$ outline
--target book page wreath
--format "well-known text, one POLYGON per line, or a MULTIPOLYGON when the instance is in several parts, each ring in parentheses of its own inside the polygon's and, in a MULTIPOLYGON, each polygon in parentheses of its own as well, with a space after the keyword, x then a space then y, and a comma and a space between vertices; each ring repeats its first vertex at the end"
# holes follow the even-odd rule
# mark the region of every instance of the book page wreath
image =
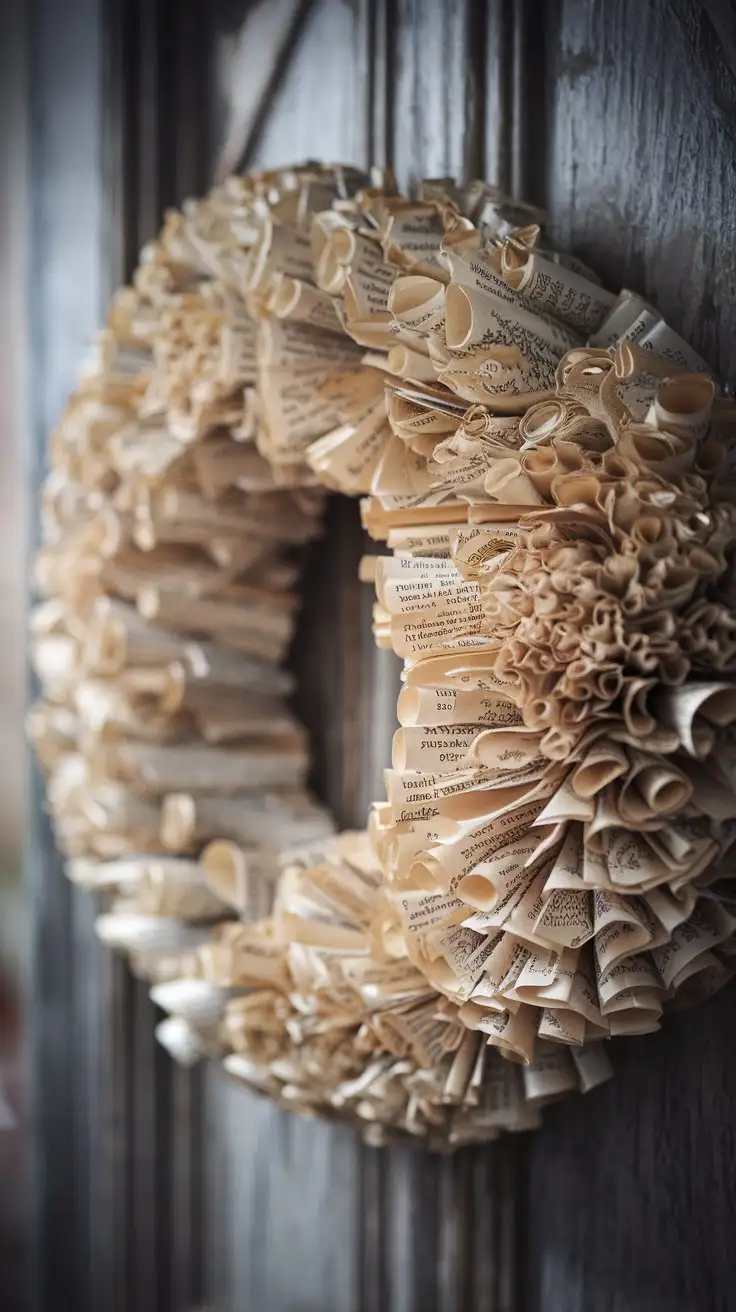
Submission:
POLYGON ((218 1056, 230 1073, 289 1108, 353 1121, 373 1143, 404 1132, 448 1148, 536 1125, 544 1103, 609 1077, 602 1038, 655 1031, 666 1007, 708 996, 732 975, 736 918, 729 849, 736 834, 736 643, 732 567, 736 536, 736 413, 708 367, 635 292, 608 293, 588 267, 544 244, 539 215, 480 182, 429 181, 409 200, 384 176, 315 164, 234 178, 168 216, 159 238, 144 250, 133 284, 114 296, 107 325, 50 442, 32 645, 43 696, 30 718, 58 840, 71 879, 106 896, 97 931, 153 984, 152 997, 168 1014, 157 1035, 178 1061, 218 1056), (362 576, 376 585, 375 638, 406 663, 385 802, 375 803, 366 834, 335 835, 331 818, 306 789, 309 744, 286 704, 294 680, 283 667, 298 604, 298 548, 319 532, 326 490, 362 497, 363 524, 383 548, 363 561, 362 576))

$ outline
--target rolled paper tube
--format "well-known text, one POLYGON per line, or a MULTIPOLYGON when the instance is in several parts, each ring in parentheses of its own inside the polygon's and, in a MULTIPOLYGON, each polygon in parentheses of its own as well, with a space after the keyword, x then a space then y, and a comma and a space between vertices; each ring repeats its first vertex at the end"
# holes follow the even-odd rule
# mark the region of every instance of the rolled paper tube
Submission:
POLYGON ((136 907, 140 912, 154 916, 176 916, 178 920, 191 921, 221 920, 228 909, 203 882, 196 884, 156 883, 151 880, 144 880, 135 900, 136 907))
POLYGON ((711 375, 692 373, 665 380, 658 388, 656 398, 647 416, 647 422, 653 422, 657 429, 686 436, 690 435, 697 443, 706 435, 710 422, 710 416, 715 396, 715 384, 711 375))
POLYGON ((653 761, 650 765, 643 766, 635 776, 636 787, 652 812, 658 815, 672 814, 681 811, 689 801, 693 792, 693 787, 688 778, 669 763, 653 761))
POLYGON ((142 589, 138 597, 138 610, 143 618, 164 624, 177 625, 190 632, 206 632, 246 630, 245 639, 253 629, 261 639, 277 643, 290 637, 293 626, 292 618, 278 609, 260 604, 251 605, 224 601, 214 598, 189 598, 152 588, 142 589))
POLYGON ((164 487, 156 496, 153 503, 154 518, 159 515, 164 521, 174 522, 179 521, 198 525, 220 533, 231 532, 235 534, 242 532, 243 516, 249 505, 248 498, 237 493, 230 492, 224 497, 214 503, 191 492, 186 492, 174 487, 164 487))
POLYGON ((109 946, 131 953, 162 954, 181 953, 198 947, 206 936, 201 929, 187 926, 177 919, 125 912, 117 913, 112 912, 98 917, 95 922, 95 931, 100 939, 109 946))
POLYGON ((213 745, 243 743, 250 739, 277 741, 281 739, 292 739, 301 732, 298 723, 284 708, 280 713, 274 713, 264 704, 260 713, 254 708, 240 708, 235 706, 228 709, 222 706, 203 707, 195 714, 199 730, 206 742, 213 745))
POLYGON ((586 277, 561 263, 557 263, 539 251, 531 250, 512 236, 507 239, 501 250, 501 271, 507 282, 537 309, 552 315, 584 335, 598 330, 615 303, 616 297, 586 277))
POLYGON ((458 896, 470 906, 486 912, 491 912, 496 904, 499 895, 499 891, 490 872, 486 873, 479 867, 471 874, 463 877, 459 882, 457 888, 458 896))
POLYGON ((155 1005, 172 1015, 181 1017, 194 1027, 202 1026, 208 1028, 216 1025, 224 1013, 228 996, 227 992, 203 980, 188 978, 180 978, 155 985, 150 991, 150 996, 155 1005))
MULTIPOLYGON (((574 340, 562 326, 551 327, 550 322, 520 307, 508 306, 504 300, 473 286, 460 286, 453 282, 447 287, 445 296, 446 316, 445 332, 448 349, 457 352, 477 348, 483 351, 484 357, 491 347, 495 347, 499 364, 508 359, 509 368, 518 363, 519 355, 516 350, 507 350, 504 339, 503 324, 499 311, 505 316, 510 313, 523 329, 528 340, 527 353, 530 357, 536 346, 545 355, 559 356, 574 340)), ((459 395, 464 393, 458 388, 459 395)))
POLYGON ((642 315, 648 314, 650 322, 654 322, 658 317, 656 310, 637 294, 627 289, 622 289, 599 328, 589 339, 589 345, 598 348, 609 348, 616 345, 618 341, 627 336, 641 319, 642 315))
POLYGON ((308 756, 302 739, 292 746, 282 742, 279 749, 254 744, 246 748, 219 748, 200 743, 183 744, 172 747, 128 740, 112 745, 97 753, 95 765, 100 777, 128 782, 142 791, 157 794, 186 791, 204 793, 221 791, 229 794, 272 787, 292 787, 301 783, 308 767, 308 756))
POLYGON ((332 296, 337 296, 343 292, 352 265, 359 257, 361 238, 346 226, 335 226, 322 232, 321 250, 318 255, 315 268, 315 276, 318 287, 332 296))
POLYGON ((69 878, 79 886, 91 889, 109 889, 123 891, 127 894, 134 894, 139 887, 145 875, 151 857, 147 855, 121 857, 116 860, 101 862, 86 858, 74 859, 66 862, 65 870, 69 878))
POLYGON ((227 838, 247 846, 266 846, 273 851, 317 838, 332 832, 332 822, 324 809, 313 804, 307 793, 285 791, 229 797, 173 794, 163 800, 161 815, 161 838, 165 847, 175 850, 206 842, 218 837, 227 838))
POLYGON ((568 351, 559 363, 557 371, 557 381, 559 390, 565 393, 565 399, 581 405, 587 412, 591 413, 590 404, 595 405, 598 400, 601 380, 613 369, 613 363, 608 350, 587 347, 575 347, 568 351))
POLYGON ((198 679, 187 677, 187 671, 183 663, 175 662, 163 672, 163 686, 160 704, 161 711, 167 715, 183 709, 191 711, 198 716, 204 717, 230 713, 237 719, 244 720, 249 717, 256 723, 263 724, 274 719, 280 723, 286 716, 285 705, 281 698, 256 689, 241 688, 232 684, 219 684, 206 678, 198 679))
POLYGON ((219 494, 235 486, 243 491, 260 493, 272 490, 275 486, 273 474, 267 460, 254 448, 226 437, 216 437, 197 444, 191 454, 198 481, 203 494, 209 500, 215 500, 219 494))
MULTIPOLYGON (((237 689, 254 690, 260 693, 287 694, 293 691, 295 684, 293 675, 287 671, 275 669, 266 663, 209 642, 185 644, 183 665, 186 678, 206 680, 237 689)), ((181 680, 181 674, 174 670, 172 674, 172 681, 181 680)))
POLYGON ((665 477, 684 472, 692 467, 695 457, 697 439, 693 433, 682 434, 666 432, 659 434, 647 425, 631 423, 619 430, 618 449, 622 457, 665 477))
POLYGON ((719 475, 721 479, 728 480, 730 471, 728 469, 728 448, 724 442, 713 436, 707 436, 701 439, 695 454, 693 469, 695 473, 701 475, 708 483, 719 475))
POLYGON ((79 649, 77 641, 71 635, 55 634, 48 634, 37 639, 32 643, 31 654, 34 671, 44 684, 51 685, 58 683, 71 684, 78 675, 79 663, 79 649))
POLYGON ((614 742, 605 741, 593 746, 586 755, 583 761, 573 772, 570 783, 575 794, 582 798, 592 798, 610 783, 626 774, 629 769, 629 761, 625 750, 614 742))
POLYGON ((551 491, 553 480, 561 475, 575 473, 583 469, 584 463, 583 458, 579 450, 574 444, 556 439, 552 445, 525 452, 521 458, 521 468, 532 483, 537 492, 545 500, 551 500, 551 491))
POLYGON ((389 348, 387 359, 387 367, 390 373, 419 381, 425 380, 433 382, 436 377, 436 372, 434 366, 428 356, 403 344, 398 344, 389 348))
POLYGON ((151 861, 143 877, 137 901, 141 910, 164 916, 173 916, 188 920, 221 919, 226 910, 225 904, 216 897, 205 881, 205 874, 201 865, 191 862, 162 858, 151 861))
POLYGON ((225 902, 236 909, 244 919, 253 920, 269 915, 272 911, 274 892, 274 884, 277 868, 273 860, 255 850, 247 851, 226 840, 218 840, 207 845, 201 857, 209 887, 225 902))
POLYGON ((162 665, 181 656, 184 646, 181 635, 148 625, 132 606, 104 597, 95 601, 89 632, 89 638, 83 654, 83 665, 92 672, 108 675, 116 674, 126 665, 162 665))
POLYGON ((80 809, 83 816, 95 831, 97 848, 104 843, 109 856, 116 856, 143 850, 151 845, 156 849, 159 824, 159 809, 156 804, 136 796, 123 786, 104 783, 98 790, 85 790, 80 809))
POLYGON ((172 1016, 156 1025, 154 1032, 156 1039, 165 1049, 173 1060, 180 1066, 189 1067, 193 1066, 207 1055, 208 1051, 206 1043, 193 1027, 181 1016, 172 1016))
POLYGON ((308 282, 282 275, 275 283, 268 300, 268 307, 271 313, 280 319, 290 319, 307 324, 320 330, 342 334, 343 328, 335 308, 335 303, 331 296, 308 282))
POLYGON ((443 1090, 442 1099, 444 1103, 454 1104, 463 1101, 466 1095, 473 1070, 477 1060, 480 1039, 475 1033, 469 1031, 464 1034, 460 1045, 453 1058, 452 1064, 443 1090))
POLYGON ((152 552, 158 547, 179 545, 208 549, 212 532, 208 525, 199 525, 194 522, 170 522, 165 520, 139 519, 135 524, 132 533, 132 541, 143 552, 152 552))

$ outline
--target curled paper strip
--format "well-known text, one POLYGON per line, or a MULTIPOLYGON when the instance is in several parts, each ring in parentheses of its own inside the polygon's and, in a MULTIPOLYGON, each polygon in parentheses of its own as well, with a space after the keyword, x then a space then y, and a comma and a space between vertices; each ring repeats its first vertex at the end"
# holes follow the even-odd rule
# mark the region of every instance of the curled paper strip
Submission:
POLYGON ((180 1061, 226 1052, 228 1069, 286 1106, 357 1120, 375 1138, 400 1130, 446 1146, 532 1123, 530 1106, 605 1077, 599 1038, 656 1029, 665 1006, 707 995, 732 974, 736 912, 728 878, 733 826, 736 629, 730 579, 736 539, 732 406, 706 365, 635 292, 609 293, 585 265, 544 245, 540 215, 480 183, 425 182, 413 199, 398 194, 389 175, 316 165, 234 178, 171 215, 110 309, 109 321, 51 440, 31 644, 43 694, 29 725, 48 779, 48 800, 71 877, 104 894, 101 937, 126 951, 170 1016, 159 1038, 180 1061), (308 742, 286 703, 294 682, 283 666, 298 606, 296 551, 319 531, 325 489, 361 495, 364 526, 391 553, 366 557, 360 575, 375 584, 374 635, 406 664, 386 796, 369 819, 373 858, 355 835, 331 840, 332 820, 307 791, 308 742))

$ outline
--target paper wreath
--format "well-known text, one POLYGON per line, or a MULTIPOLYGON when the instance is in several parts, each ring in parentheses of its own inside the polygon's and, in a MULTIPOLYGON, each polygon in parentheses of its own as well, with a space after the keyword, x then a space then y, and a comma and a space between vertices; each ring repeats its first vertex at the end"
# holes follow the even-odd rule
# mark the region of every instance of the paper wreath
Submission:
POLYGON ((415 200, 397 194, 390 177, 312 164, 236 178, 168 216, 159 239, 144 251, 132 286, 117 293, 93 357, 51 440, 32 649, 44 696, 30 718, 59 843, 71 878, 107 895, 99 933, 155 984, 151 995, 170 1014, 158 1036, 179 1060, 223 1054, 227 1070, 286 1106, 358 1122, 372 1141, 402 1131, 447 1147, 534 1125, 545 1101, 608 1077, 602 1037, 654 1031, 666 1006, 707 996, 733 973, 736 914, 729 852, 736 833, 736 639, 731 560, 736 543, 736 412, 707 366, 635 292, 608 293, 585 265, 544 245, 539 214, 480 183, 425 182, 415 200), (298 603, 294 549, 319 532, 325 489, 361 495, 365 528, 391 552, 364 559, 361 576, 376 582, 375 638, 406 662, 386 802, 375 804, 366 836, 334 837, 330 816, 307 792, 308 742, 285 704, 294 681, 282 667, 298 603))

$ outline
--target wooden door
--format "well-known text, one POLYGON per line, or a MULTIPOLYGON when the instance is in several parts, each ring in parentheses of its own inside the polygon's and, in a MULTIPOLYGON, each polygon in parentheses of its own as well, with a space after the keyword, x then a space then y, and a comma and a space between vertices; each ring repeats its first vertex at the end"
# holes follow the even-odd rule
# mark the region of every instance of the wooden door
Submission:
MULTIPOLYGON (((440 1159, 410 1148, 366 1149, 351 1132, 290 1118, 234 1087, 213 1068, 192 1075, 174 1070, 152 1040, 154 1014, 144 992, 93 943, 91 900, 65 886, 38 809, 29 870, 36 908, 34 1057, 37 1076, 37 1302, 108 1312, 177 1312, 202 1306, 225 1312, 693 1312, 736 1308, 729 1277, 729 1237, 736 1165, 732 1112, 736 1066, 729 1034, 735 991, 668 1023, 660 1036, 613 1044, 616 1081, 588 1098, 553 1108, 538 1133, 440 1159)), ((481 175, 548 209, 553 240, 587 259, 609 282, 642 290, 726 378, 734 376, 736 22, 727 0, 277 0, 198 2, 194 0, 38 0, 28 38, 33 76, 33 296, 37 450, 70 382, 81 342, 98 321, 105 293, 132 265, 139 244, 155 230, 162 207, 206 186, 220 162, 277 164, 307 156, 392 164, 403 186, 425 175, 481 175)), ((370 633, 371 596, 355 580, 362 541, 355 505, 336 499, 305 570, 305 605, 293 658, 301 679, 300 711, 314 734, 316 785, 342 824, 361 824, 387 763, 398 671, 391 655, 375 653, 370 633)))

